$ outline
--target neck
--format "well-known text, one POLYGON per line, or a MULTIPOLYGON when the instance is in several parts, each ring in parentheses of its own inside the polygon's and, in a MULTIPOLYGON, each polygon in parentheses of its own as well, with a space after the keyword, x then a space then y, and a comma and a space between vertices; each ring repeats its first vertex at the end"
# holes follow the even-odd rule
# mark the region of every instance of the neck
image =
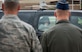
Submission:
POLYGON ((16 11, 4 11, 5 16, 6 15, 10 14, 17 15, 18 12, 16 11))
POLYGON ((60 18, 62 17, 57 17, 57 21, 64 20, 69 20, 69 17, 64 17, 60 18))

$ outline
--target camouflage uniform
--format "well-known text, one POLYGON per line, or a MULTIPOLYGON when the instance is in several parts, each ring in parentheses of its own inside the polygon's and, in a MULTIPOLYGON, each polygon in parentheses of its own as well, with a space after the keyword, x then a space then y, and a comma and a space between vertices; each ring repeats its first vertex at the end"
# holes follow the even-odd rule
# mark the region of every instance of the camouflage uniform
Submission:
POLYGON ((31 51, 36 52, 42 52, 42 49, 39 41, 36 35, 35 31, 32 26, 22 21, 15 15, 4 15, 0 21, 0 52, 33 52, 31 51))

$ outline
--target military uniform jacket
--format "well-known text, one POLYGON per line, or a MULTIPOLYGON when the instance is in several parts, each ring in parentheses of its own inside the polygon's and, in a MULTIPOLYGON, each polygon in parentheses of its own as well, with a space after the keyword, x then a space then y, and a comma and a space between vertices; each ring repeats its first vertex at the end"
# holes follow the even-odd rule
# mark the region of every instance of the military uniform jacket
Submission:
POLYGON ((56 25, 54 25, 56 26, 43 33, 42 40, 41 38, 41 43, 43 48, 43 52, 82 52, 82 29, 79 28, 71 24, 67 21, 65 20, 61 20, 63 21, 58 21, 56 25))
POLYGON ((0 52, 42 52, 42 49, 39 41, 36 35, 35 31, 32 26, 22 21, 15 15, 4 15, 0 21, 0 52))

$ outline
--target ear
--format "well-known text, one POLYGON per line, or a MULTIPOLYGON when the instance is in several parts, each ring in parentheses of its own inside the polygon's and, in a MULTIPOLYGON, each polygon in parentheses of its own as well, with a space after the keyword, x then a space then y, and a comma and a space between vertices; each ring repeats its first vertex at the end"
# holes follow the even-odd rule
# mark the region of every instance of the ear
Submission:
POLYGON ((2 4, 2 9, 4 12, 4 4, 2 4))
POLYGON ((56 16, 57 18, 56 12, 54 12, 54 16, 56 16))
POLYGON ((18 10, 20 10, 20 5, 18 5, 18 10))
POLYGON ((71 13, 69 11, 68 14, 70 18, 71 13))

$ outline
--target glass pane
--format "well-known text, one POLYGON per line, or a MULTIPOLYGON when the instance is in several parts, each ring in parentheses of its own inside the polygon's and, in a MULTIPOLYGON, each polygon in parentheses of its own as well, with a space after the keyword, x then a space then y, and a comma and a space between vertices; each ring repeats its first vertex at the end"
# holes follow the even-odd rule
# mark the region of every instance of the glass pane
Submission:
POLYGON ((71 16, 71 23, 81 28, 82 28, 82 17, 80 16, 71 16))
POLYGON ((78 24, 82 25, 82 18, 79 18, 78 16, 78 24))
POLYGON ((45 31, 54 26, 56 22, 56 17, 54 16, 41 16, 39 20, 38 29, 41 31, 45 31))

